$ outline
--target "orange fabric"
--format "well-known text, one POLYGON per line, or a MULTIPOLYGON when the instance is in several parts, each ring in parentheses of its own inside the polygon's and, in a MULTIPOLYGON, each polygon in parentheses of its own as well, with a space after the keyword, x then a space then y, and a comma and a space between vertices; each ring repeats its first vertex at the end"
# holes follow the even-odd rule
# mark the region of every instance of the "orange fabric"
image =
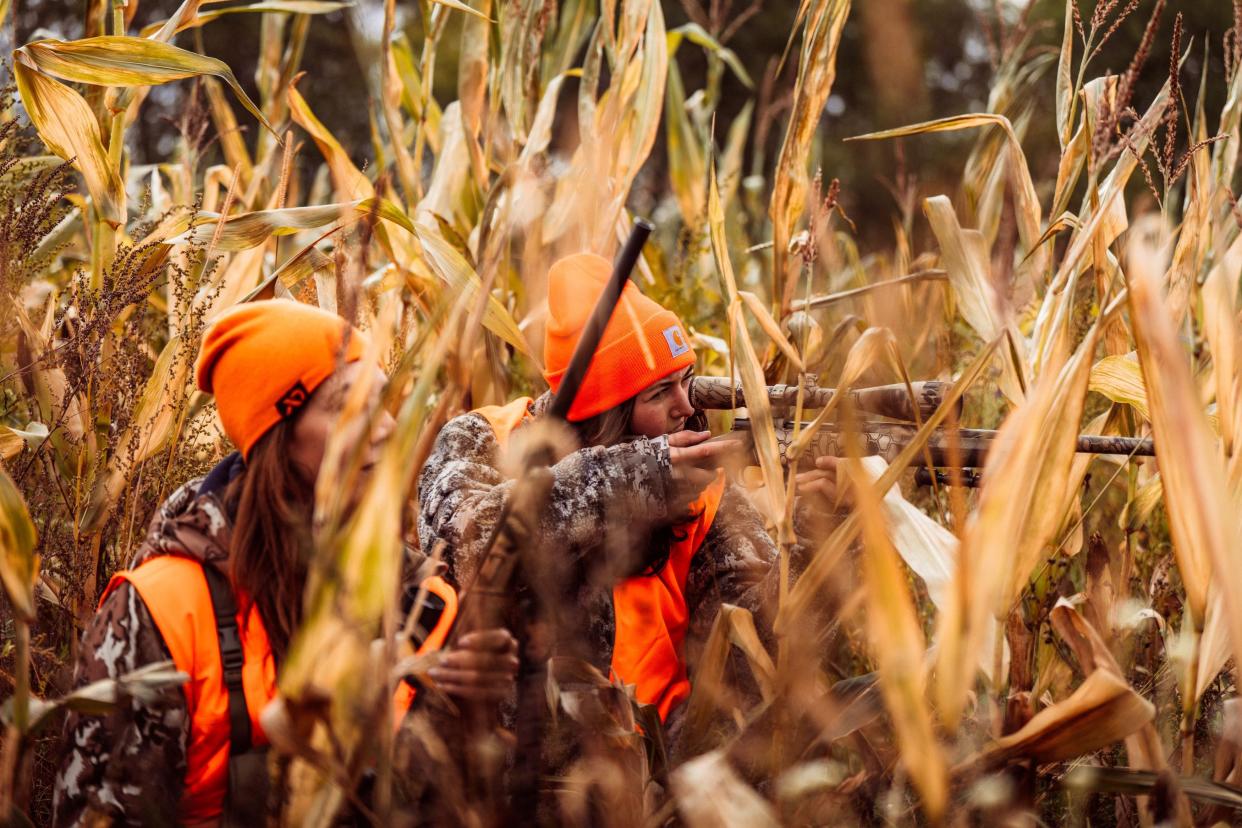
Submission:
MULTIPOLYGON (((589 366, 568 418, 572 421, 582 421, 619 405, 666 376, 693 364, 696 359, 685 330, 675 314, 641 294, 634 282, 628 282, 589 366)), ((556 262, 549 271, 548 314, 545 337, 545 378, 554 391, 558 389, 578 341, 609 279, 612 267, 607 260, 592 254, 576 254, 556 262)))
POLYGON ((712 525, 724 491, 725 479, 721 474, 691 507, 698 517, 675 528, 674 536, 683 538, 673 543, 668 561, 658 574, 632 577, 616 585, 613 590, 616 631, 611 668, 614 675, 626 684, 635 684, 638 701, 656 706, 662 721, 690 695, 690 686, 684 659, 683 648, 689 617, 685 588, 691 562, 712 525))
POLYGON ((278 299, 241 304, 227 310, 207 329, 195 369, 199 389, 215 395, 219 415, 225 432, 246 457, 259 438, 284 418, 290 417, 305 404, 315 389, 335 371, 341 358, 347 363, 361 360, 366 348, 366 336, 353 328, 343 355, 341 349, 349 326, 340 316, 292 300, 278 299))
MULTIPOLYGON (((430 576, 422 581, 422 586, 442 600, 445 606, 437 623, 416 651, 418 655, 439 650, 443 647, 452 628, 458 611, 458 597, 454 588, 440 576, 430 576)), ((408 683, 400 680, 397 686, 394 699, 394 726, 399 726, 414 700, 417 691, 408 683)))
MULTIPOLYGON (((202 563, 186 557, 167 555, 150 559, 134 569, 114 575, 104 593, 104 598, 124 580, 135 588, 156 623, 177 668, 191 677, 183 687, 190 719, 185 786, 179 808, 179 820, 186 823, 220 818, 227 789, 230 736, 228 703, 213 608, 202 563)), ((245 660, 242 671, 243 689, 250 715, 253 746, 267 745, 267 739, 259 720, 260 711, 276 696, 275 666, 266 634, 255 606, 239 597, 238 606, 249 606, 248 613, 237 616, 245 660)))
MULTIPOLYGON (((639 575, 620 582, 613 589, 615 632, 611 667, 613 675, 625 683, 635 685, 635 695, 641 703, 656 705, 662 720, 690 695, 690 684, 685 665, 683 648, 689 617, 685 588, 691 562, 710 530, 724 492, 725 478, 721 473, 690 508, 698 517, 674 528, 674 536, 683 538, 673 543, 668 562, 657 575, 639 575)), ((514 428, 529 417, 529 398, 522 398, 503 406, 489 406, 472 412, 485 418, 491 426, 502 449, 514 428)))
POLYGON ((471 412, 483 417, 488 421, 497 437, 498 442, 502 449, 507 443, 509 435, 523 422, 532 416, 529 409, 533 401, 531 397, 523 397, 514 400, 503 406, 492 405, 479 408, 471 412))

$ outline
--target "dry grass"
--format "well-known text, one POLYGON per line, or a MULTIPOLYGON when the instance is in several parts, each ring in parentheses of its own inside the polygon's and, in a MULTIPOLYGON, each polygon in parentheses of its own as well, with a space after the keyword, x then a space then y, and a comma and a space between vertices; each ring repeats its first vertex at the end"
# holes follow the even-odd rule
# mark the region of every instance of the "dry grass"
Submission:
MULTIPOLYGON (((552 679, 560 715, 594 734, 585 753, 552 781, 568 822, 729 824, 828 823, 1026 824, 1031 817, 1135 825, 1229 817, 1237 779, 1238 718, 1227 712, 1241 648, 1242 380, 1237 299, 1242 260, 1234 185, 1242 123, 1241 19, 1226 39, 1229 70, 1192 94, 1175 61, 1156 101, 1131 99, 1164 4, 1099 2, 1088 19, 1068 0, 1059 56, 1035 51, 1024 31, 1001 32, 989 110, 861 137, 872 141, 959 129, 978 134, 957 191, 923 201, 932 245, 920 250, 906 215, 889 250, 859 251, 808 164, 850 0, 802 0, 788 53, 798 72, 781 153, 741 187, 746 142, 771 130, 772 83, 729 125, 715 119, 724 75, 753 84, 726 43, 755 9, 687 1, 694 23, 668 32, 659 0, 422 0, 424 42, 393 36, 395 3, 387 3, 378 87, 349 91, 374 102, 375 161, 362 171, 295 87, 310 18, 338 3, 265 1, 258 102, 249 101, 223 63, 172 45, 221 9, 186 0, 165 25, 127 34, 118 9, 104 38, 27 44, 13 54, 14 79, 34 130, 21 127, 11 94, 0 103, 0 397, 0 568, 5 594, 5 736, 0 768, 0 812, 47 818, 48 752, 65 671, 106 576, 122 564, 163 496, 228 450, 188 372, 202 327, 224 308, 252 297, 290 296, 338 311, 367 329, 392 370, 388 396, 400 425, 355 514, 342 512, 357 467, 349 446, 334 446, 318 492, 317 543, 305 626, 282 674, 289 823, 327 824, 367 767, 379 767, 371 816, 382 825, 408 817, 390 739, 369 739, 400 666, 400 647, 371 645, 401 626, 388 588, 399 572, 405 499, 437 428, 456 413, 537 389, 546 266, 566 251, 614 252, 628 225, 626 201, 664 126, 670 204, 637 276, 646 292, 677 307, 694 331, 703 373, 734 373, 754 401, 762 384, 818 375, 823 385, 943 378, 968 400, 961 424, 1001 428, 978 492, 905 490, 918 509, 885 493, 907 474, 847 465, 859 489, 857 510, 821 539, 806 572, 782 585, 774 648, 765 649, 747 612, 722 612, 707 648, 684 734, 704 755, 670 770, 658 721, 584 664, 560 664, 552 679), (174 157, 132 158, 125 131, 150 86, 192 78, 174 157), (1023 150, 1028 98, 1037 86, 1054 86, 1061 159, 1055 179, 1034 180, 1023 150), (1126 76, 1098 76, 1092 59, 1130 13, 1153 19, 1126 76), (1074 456, 1077 433, 1153 435, 1159 463, 1074 456), (429 95, 449 16, 465 14, 455 102, 429 95), (707 88, 688 93, 676 64, 677 49, 705 51, 707 88), (289 171, 298 155, 324 167, 308 192, 289 171), (577 115, 578 146, 558 145, 566 99, 577 115), (1225 111, 1206 113, 1202 89, 1225 86, 1225 111), (1070 775, 1076 765, 1102 765, 1151 773, 1070 775), (1161 212, 1132 212, 1150 185, 1161 212), (224 163, 202 166, 214 132, 224 163), (753 704, 733 690, 740 681, 759 688, 753 704)), ((753 494, 782 548, 794 543, 792 489, 776 457, 770 410, 752 406, 763 488, 753 494)), ((424 775, 441 787, 445 820, 494 821, 423 720, 424 775)))

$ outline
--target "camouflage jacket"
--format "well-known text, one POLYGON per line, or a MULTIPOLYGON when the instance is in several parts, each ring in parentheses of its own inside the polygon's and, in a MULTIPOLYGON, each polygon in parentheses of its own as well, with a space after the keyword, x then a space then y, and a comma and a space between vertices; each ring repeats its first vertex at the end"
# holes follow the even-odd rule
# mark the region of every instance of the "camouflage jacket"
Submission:
MULTIPOLYGON (((586 635, 585 645, 593 665, 607 675, 615 636, 612 588, 617 567, 607 565, 634 547, 642 548, 669 518, 670 456, 667 438, 630 440, 613 446, 585 448, 571 453, 553 467, 554 483, 541 530, 544 548, 564 557, 557 563, 570 573, 567 591, 573 595, 586 635)), ((459 585, 470 583, 513 483, 498 469, 498 444, 490 424, 478 414, 467 414, 450 421, 440 433, 419 479, 418 535, 425 554, 442 542, 451 577, 459 585)), ((686 658, 691 674, 722 603, 750 609, 764 638, 768 637, 779 586, 778 550, 746 492, 732 483, 726 487, 717 515, 689 570, 686 587, 690 624, 686 640, 686 658)), ((798 572, 803 548, 792 548, 792 571, 798 572)), ((534 404, 537 415, 547 403, 547 394, 534 404)))
MULTIPOLYGON (((189 718, 184 690, 174 685, 161 691, 155 700, 137 701, 104 717, 71 712, 65 722, 65 743, 54 789, 54 823, 58 826, 89 824, 102 815, 117 824, 174 824, 185 779, 189 718)), ((129 562, 130 569, 157 555, 185 555, 226 571, 231 523, 222 504, 223 489, 241 462, 237 455, 231 455, 205 478, 193 479, 176 490, 154 515, 145 539, 129 562)), ((118 676, 152 663, 171 660, 170 653, 144 602, 128 582, 122 582, 108 594, 83 636, 74 675, 75 687, 118 676)))

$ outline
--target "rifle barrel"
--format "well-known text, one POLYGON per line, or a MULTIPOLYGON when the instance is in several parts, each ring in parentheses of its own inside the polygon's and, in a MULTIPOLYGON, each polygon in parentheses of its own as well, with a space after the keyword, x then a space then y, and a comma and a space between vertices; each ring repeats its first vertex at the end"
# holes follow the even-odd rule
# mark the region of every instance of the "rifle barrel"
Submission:
MULTIPOLYGON (((912 383, 915 405, 911 403, 910 390, 903 384, 858 388, 851 390, 852 404, 860 411, 908 422, 924 420, 931 416, 942 404, 950 385, 940 381, 921 381, 912 383)), ((725 377, 696 377, 691 380, 689 398, 691 405, 698 410, 727 410, 746 406, 745 395, 741 383, 735 384, 725 377)), ((794 409, 797 404, 798 386, 782 384, 767 387, 767 398, 774 408, 794 409)), ((803 408, 808 409, 821 409, 828 405, 836 390, 809 384, 803 386, 803 408)), ((962 403, 959 399, 956 414, 961 415, 962 403)))
MULTIPOLYGON (((913 466, 927 466, 929 454, 931 465, 941 467, 983 468, 987 453, 998 434, 995 430, 973 429, 936 429, 927 442, 927 451, 918 453, 913 466)), ((856 435, 863 456, 880 455, 891 463, 911 441, 918 430, 916 426, 900 423, 874 422, 862 424, 856 435)), ((1156 456, 1152 439, 1142 438, 1090 435, 1080 435, 1077 439, 1076 452, 1095 454, 1134 457, 1156 456)), ((802 465, 812 465, 817 456, 847 456, 850 452, 849 432, 836 424, 826 424, 820 428, 800 459, 802 465)), ((793 441, 792 425, 778 425, 776 436, 782 464, 788 464, 793 441)), ((750 432, 749 419, 735 418, 734 431, 750 432)))

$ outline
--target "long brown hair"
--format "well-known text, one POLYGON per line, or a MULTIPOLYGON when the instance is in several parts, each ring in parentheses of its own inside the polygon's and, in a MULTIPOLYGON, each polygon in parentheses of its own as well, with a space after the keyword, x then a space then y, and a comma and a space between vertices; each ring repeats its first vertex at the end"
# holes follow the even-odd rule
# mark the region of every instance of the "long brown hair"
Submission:
POLYGON ((630 421, 637 399, 637 395, 614 407, 583 421, 571 423, 583 447, 608 446, 617 444, 630 433, 629 428, 630 421))
POLYGON ((234 516, 230 550, 232 580, 241 595, 257 607, 276 662, 283 661, 294 631, 300 623, 310 544, 310 526, 313 507, 313 483, 307 481, 290 459, 289 447, 293 439, 294 420, 284 420, 275 426, 252 447, 244 472, 230 483, 226 493, 228 508, 234 516))

